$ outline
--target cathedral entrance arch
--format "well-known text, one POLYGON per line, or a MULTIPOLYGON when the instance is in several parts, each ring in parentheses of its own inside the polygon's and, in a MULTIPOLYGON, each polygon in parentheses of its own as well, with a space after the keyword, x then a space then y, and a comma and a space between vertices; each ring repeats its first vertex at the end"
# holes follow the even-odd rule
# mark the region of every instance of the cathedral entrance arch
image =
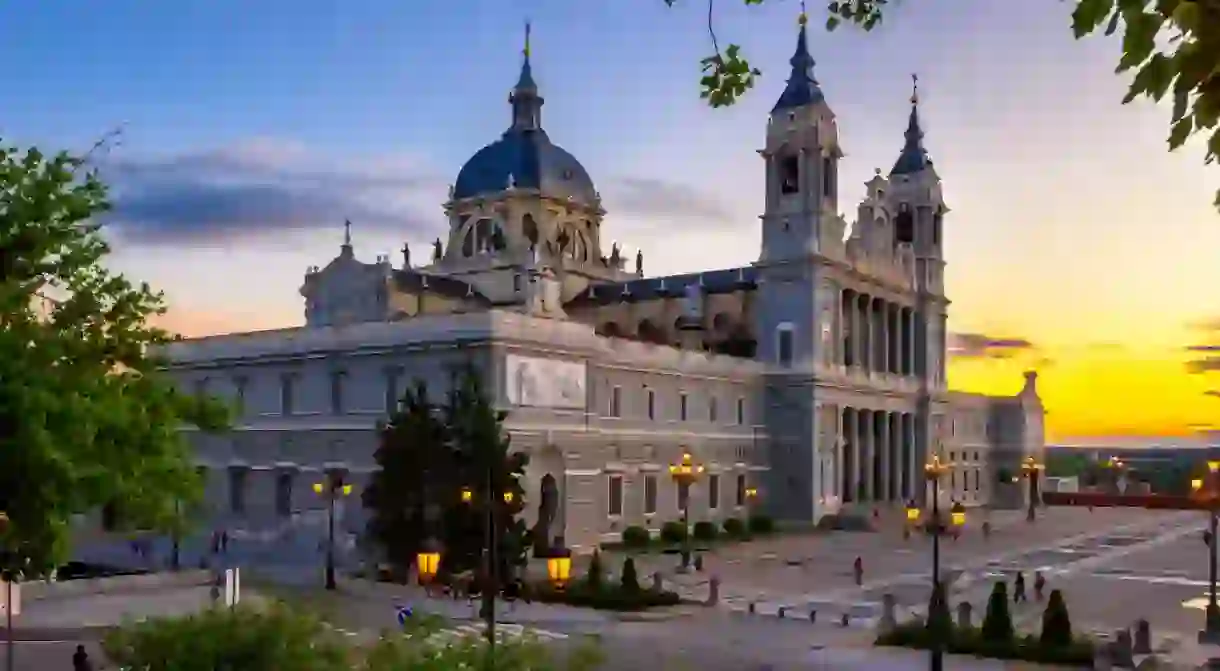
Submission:
POLYGON ((538 454, 531 466, 535 474, 533 481, 537 483, 534 491, 536 516, 532 531, 534 551, 535 556, 546 556, 547 552, 558 545, 563 543, 566 526, 564 483, 564 472, 565 466, 562 451, 554 445, 546 445, 538 454))

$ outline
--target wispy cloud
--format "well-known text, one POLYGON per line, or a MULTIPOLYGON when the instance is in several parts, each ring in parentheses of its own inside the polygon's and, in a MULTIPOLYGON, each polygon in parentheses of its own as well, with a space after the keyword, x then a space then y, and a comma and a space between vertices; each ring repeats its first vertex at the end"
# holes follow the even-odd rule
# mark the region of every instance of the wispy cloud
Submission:
MULTIPOLYGON (((1027 339, 1016 337, 1000 337, 979 333, 950 333, 948 339, 948 356, 959 358, 977 358, 1008 359, 1020 354, 1030 353, 1036 349, 1034 344, 1027 339)), ((1050 364, 1049 360, 1043 360, 1050 364)))
POLYGON ((105 220, 109 228, 130 243, 167 244, 272 237, 287 231, 334 227, 346 218, 368 227, 420 233, 436 229, 438 221, 428 221, 419 214, 426 204, 443 200, 445 182, 419 164, 403 159, 372 159, 359 162, 330 160, 294 143, 258 140, 231 147, 171 156, 109 159, 100 167, 104 178, 112 185, 114 207, 105 220))
POLYGON ((1207 396, 1220 398, 1220 390, 1208 390, 1203 392, 1203 396, 1207 396))
POLYGON ((608 182, 604 194, 607 210, 645 217, 692 220, 698 220, 715 225, 725 225, 739 221, 738 215, 722 200, 715 195, 685 184, 652 178, 632 177, 619 177, 608 182))

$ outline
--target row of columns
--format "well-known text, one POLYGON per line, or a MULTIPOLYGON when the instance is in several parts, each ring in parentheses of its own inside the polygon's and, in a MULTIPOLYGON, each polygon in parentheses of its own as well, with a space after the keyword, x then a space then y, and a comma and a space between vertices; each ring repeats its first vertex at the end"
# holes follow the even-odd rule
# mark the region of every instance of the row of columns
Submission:
POLYGON ((917 353, 916 348, 916 313, 914 309, 849 289, 840 292, 839 319, 839 338, 834 349, 834 361, 839 365, 858 368, 868 372, 882 372, 896 375, 911 376, 916 374, 917 353))
POLYGON ((833 467, 833 493, 843 504, 858 503, 901 502, 909 500, 919 493, 918 483, 922 481, 922 457, 918 454, 916 437, 917 425, 915 413, 885 411, 846 407, 836 413, 837 436, 833 467))

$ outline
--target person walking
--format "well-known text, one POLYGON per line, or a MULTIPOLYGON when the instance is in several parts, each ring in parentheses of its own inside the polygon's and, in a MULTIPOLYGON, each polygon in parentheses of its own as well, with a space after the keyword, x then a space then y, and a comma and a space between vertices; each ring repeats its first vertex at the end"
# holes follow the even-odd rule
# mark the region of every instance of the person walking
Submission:
POLYGON ((78 644, 72 657, 73 671, 93 671, 93 666, 83 645, 78 644))
POLYGON ((1036 601, 1041 602, 1043 598, 1046 582, 1045 578, 1041 571, 1036 571, 1035 574, 1034 585, 1035 597, 1036 601))
POLYGON ((863 572, 863 568, 862 557, 857 556, 853 563, 853 569, 854 579, 857 586, 862 586, 863 572))
POLYGON ((1017 572, 1014 583, 1014 590, 1013 595, 1014 603, 1019 603, 1027 601, 1025 591, 1025 581, 1023 572, 1017 572))

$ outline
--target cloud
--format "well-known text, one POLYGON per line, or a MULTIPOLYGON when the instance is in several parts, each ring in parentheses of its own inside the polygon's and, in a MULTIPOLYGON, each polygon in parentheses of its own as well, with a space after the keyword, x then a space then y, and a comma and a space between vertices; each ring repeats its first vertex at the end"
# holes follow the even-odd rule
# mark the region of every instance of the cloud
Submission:
MULTIPOLYGON (((978 333, 950 333, 948 339, 948 355, 957 358, 977 358, 1008 359, 1020 354, 1031 352, 1036 349, 1032 342, 1024 338, 1004 337, 999 337, 978 333)), ((1048 365, 1050 360, 1044 360, 1048 365)))
POLYGON ((1093 343, 1087 343, 1084 349, 1095 352, 1118 352, 1126 350, 1126 346, 1120 343, 1106 342, 1097 342, 1093 343))
POLYGON ((718 224, 728 224, 739 220, 737 214, 722 201, 714 196, 687 185, 653 178, 621 177, 610 181, 606 186, 605 198, 607 210, 645 217, 695 219, 718 224))
POLYGON ((1220 390, 1208 390, 1203 392, 1203 395, 1208 396, 1220 398, 1220 390))
POLYGON ((1202 358, 1191 360, 1186 363, 1186 367, 1189 373, 1196 374, 1220 371, 1220 356, 1208 356, 1202 358))
POLYGON ((103 222, 122 238, 138 243, 159 244, 224 241, 273 236, 289 231, 334 228, 347 218, 364 228, 391 229, 408 234, 429 232, 445 225, 442 220, 431 221, 419 214, 425 203, 440 203, 444 196, 444 182, 434 174, 405 159, 369 159, 358 163, 328 160, 294 143, 258 140, 220 149, 162 157, 110 158, 100 165, 101 176, 111 184, 114 207, 103 222))

